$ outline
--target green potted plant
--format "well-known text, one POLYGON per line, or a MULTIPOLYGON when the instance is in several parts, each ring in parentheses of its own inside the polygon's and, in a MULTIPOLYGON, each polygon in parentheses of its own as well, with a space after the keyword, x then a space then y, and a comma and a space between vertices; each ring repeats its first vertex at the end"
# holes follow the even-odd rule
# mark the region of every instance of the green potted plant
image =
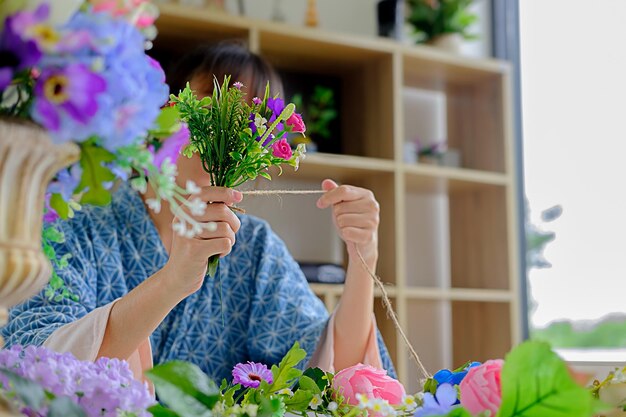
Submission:
POLYGON ((476 35, 469 33, 469 28, 478 20, 478 16, 469 10, 474 0, 408 0, 409 11, 407 21, 414 28, 417 42, 430 44, 454 52, 458 52, 462 40, 477 39, 476 35))

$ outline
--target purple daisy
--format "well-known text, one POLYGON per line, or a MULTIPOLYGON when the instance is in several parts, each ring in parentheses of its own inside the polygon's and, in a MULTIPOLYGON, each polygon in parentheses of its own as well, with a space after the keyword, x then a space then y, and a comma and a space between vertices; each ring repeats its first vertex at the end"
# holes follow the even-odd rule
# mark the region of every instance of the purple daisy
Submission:
POLYGON ((79 63, 68 64, 65 68, 48 68, 44 69, 35 87, 35 99, 33 111, 33 118, 54 134, 61 132, 67 118, 79 124, 86 125, 98 110, 97 96, 105 91, 107 86, 105 79, 91 71, 86 65, 79 63))
POLYGON ((273 382, 273 376, 271 371, 264 364, 251 362, 244 363, 240 363, 235 366, 232 372, 234 384, 240 384, 245 387, 252 388, 258 388, 262 380, 270 384, 273 382))
POLYGON ((178 131, 171 136, 165 139, 164 140, 158 150, 154 152, 154 165, 160 169, 165 160, 168 159, 170 163, 175 164, 183 148, 189 143, 190 135, 189 129, 187 125, 183 123, 178 131))

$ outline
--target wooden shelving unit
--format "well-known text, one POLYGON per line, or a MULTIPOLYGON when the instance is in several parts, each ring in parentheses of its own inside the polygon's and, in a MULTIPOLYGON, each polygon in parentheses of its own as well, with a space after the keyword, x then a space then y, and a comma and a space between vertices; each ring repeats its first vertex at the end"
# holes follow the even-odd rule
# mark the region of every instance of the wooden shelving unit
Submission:
MULTIPOLYGON (((198 43, 237 38, 246 41, 250 49, 268 58, 276 68, 309 76, 322 75, 341 79, 341 127, 342 155, 311 154, 295 175, 287 169, 282 177, 271 182, 259 181, 255 188, 319 188, 319 181, 328 177, 373 189, 381 205, 379 275, 384 279, 402 325, 431 372, 465 362, 503 356, 520 339, 517 246, 509 64, 500 61, 467 59, 424 47, 407 47, 390 41, 335 34, 319 30, 260 21, 171 4, 163 4, 157 25, 160 33, 154 46, 158 56, 175 58, 198 43), (406 106, 405 91, 439 95, 443 123, 449 147, 459 150, 463 165, 457 168, 405 163, 403 156, 405 142, 412 137, 410 125, 420 114, 406 106)), ((314 208, 315 197, 285 197, 278 199, 247 199, 245 206, 248 212, 268 219, 299 260, 341 262, 344 257, 342 246, 333 233, 330 215, 314 208)), ((392 354, 400 378, 412 393, 417 387, 417 372, 395 330, 377 302, 376 312, 379 327, 392 354)), ((330 310, 334 308, 343 290, 342 285, 316 284, 311 286, 330 310)))

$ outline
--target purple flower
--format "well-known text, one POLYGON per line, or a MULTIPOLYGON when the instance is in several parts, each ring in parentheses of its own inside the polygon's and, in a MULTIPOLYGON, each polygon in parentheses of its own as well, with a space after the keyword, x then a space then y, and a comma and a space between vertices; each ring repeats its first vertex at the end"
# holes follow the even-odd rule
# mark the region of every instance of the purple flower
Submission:
POLYGON ((0 89, 6 88, 11 82, 15 71, 19 71, 36 65, 40 60, 42 56, 42 52, 37 42, 26 35, 27 31, 34 25, 42 22, 47 19, 49 12, 49 6, 46 4, 41 4, 35 11, 22 11, 14 14, 6 19, 4 28, 0 36, 0 89))
POLYGON ((285 108, 285 104, 283 100, 283 99, 276 97, 278 98, 269 98, 267 102, 267 107, 272 111, 272 115, 269 121, 270 123, 276 120, 276 119, 284 109, 285 108))
POLYGON ((60 217, 56 211, 50 206, 50 203, 51 193, 46 193, 45 198, 44 212, 43 221, 46 223, 52 223, 59 219, 60 217))
POLYGON ((168 138, 164 140, 160 148, 154 153, 154 165, 159 168, 167 158, 171 163, 175 163, 183 147, 189 143, 190 133, 186 124, 181 124, 181 127, 178 131, 168 138))
MULTIPOLYGON (((89 417, 116 417, 120 415, 135 415, 139 417, 150 417, 150 413, 145 410, 155 402, 146 386, 133 378, 132 372, 125 361, 103 358, 94 363, 80 361, 68 353, 60 354, 41 347, 28 346, 28 347, 15 346, 10 349, 0 350, 0 367, 5 368, 27 379, 40 383, 45 390, 57 396, 66 396, 84 408, 89 417)), ((42 410, 31 410, 40 413, 42 410)), ((5 382, 1 376, 0 382, 5 382)))
POLYGON ((245 363, 238 363, 233 369, 232 374, 234 379, 233 380, 235 384, 240 384, 245 387, 258 388, 262 380, 270 384, 273 382, 273 375, 266 365, 260 363, 249 362, 245 363))
POLYGON ((240 89, 243 87, 243 83, 242 83, 238 81, 233 84, 233 85, 235 88, 240 89))
POLYGON ((258 97, 254 97, 252 100, 253 104, 258 105, 262 104, 262 100, 258 97))
POLYGON ((450 384, 445 383, 438 386, 435 396, 429 392, 424 393, 424 400, 423 405, 416 410, 414 417, 421 417, 446 415, 454 408, 457 401, 457 390, 450 384))
POLYGON ((63 142, 71 139, 82 140, 86 139, 87 135, 79 133, 81 125, 86 125, 96 114, 99 108, 97 100, 98 96, 106 90, 106 81, 101 76, 94 73, 85 65, 81 63, 73 63, 63 68, 44 68, 35 86, 35 97, 33 111, 33 118, 47 129, 51 131, 52 137, 56 142, 63 142))
POLYGON ((53 194, 60 194, 64 201, 69 201, 73 195, 82 190, 76 190, 79 184, 82 176, 82 169, 79 163, 76 163, 68 168, 60 170, 56 175, 54 180, 48 185, 47 192, 53 194))

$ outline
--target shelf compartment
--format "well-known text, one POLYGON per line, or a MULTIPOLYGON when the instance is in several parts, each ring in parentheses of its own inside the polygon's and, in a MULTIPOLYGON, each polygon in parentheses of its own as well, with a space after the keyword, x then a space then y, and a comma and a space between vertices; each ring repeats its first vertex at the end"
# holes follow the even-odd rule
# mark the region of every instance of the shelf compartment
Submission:
MULTIPOLYGON (((433 374, 440 369, 449 367, 452 359, 451 334, 451 310, 450 303, 442 301, 424 300, 408 300, 407 305, 407 326, 405 330, 410 341, 428 372, 433 374)), ((423 377, 411 357, 407 364, 407 392, 418 392, 421 387, 419 379, 423 377)))
MULTIPOLYGON (((407 78, 407 69, 405 64, 405 75, 402 102, 404 118, 404 148, 414 142, 418 143, 420 148, 445 145, 450 156, 454 152, 458 154, 456 163, 451 160, 447 164, 458 164, 461 168, 498 173, 507 173, 505 151, 507 143, 504 139, 506 134, 504 102, 507 78, 497 77, 488 79, 479 83, 464 85, 447 84, 440 89, 432 89, 429 83, 425 84, 407 78)), ((403 149, 398 151, 405 158, 411 158, 409 149, 403 149)))
POLYGON ((470 301, 489 302, 511 302, 514 296, 510 291, 502 290, 477 289, 459 288, 450 288, 444 289, 424 287, 414 287, 412 288, 406 288, 402 290, 402 294, 411 299, 436 300, 470 301))
MULTIPOLYGON (((278 69, 290 75, 285 79, 293 84, 323 84, 330 79, 334 85, 335 95, 339 113, 337 137, 328 140, 338 141, 338 152, 342 154, 380 158, 391 160, 394 158, 393 93, 393 56, 391 52, 377 50, 326 40, 322 37, 318 38, 280 31, 260 30, 260 53, 278 69)), ((285 89, 294 92, 294 85, 285 85, 285 89)))
POLYGON ((453 366, 459 366, 469 360, 483 362, 489 359, 504 358, 504 355, 512 348, 511 325, 511 303, 505 303, 454 301, 452 305, 452 328, 453 366))

